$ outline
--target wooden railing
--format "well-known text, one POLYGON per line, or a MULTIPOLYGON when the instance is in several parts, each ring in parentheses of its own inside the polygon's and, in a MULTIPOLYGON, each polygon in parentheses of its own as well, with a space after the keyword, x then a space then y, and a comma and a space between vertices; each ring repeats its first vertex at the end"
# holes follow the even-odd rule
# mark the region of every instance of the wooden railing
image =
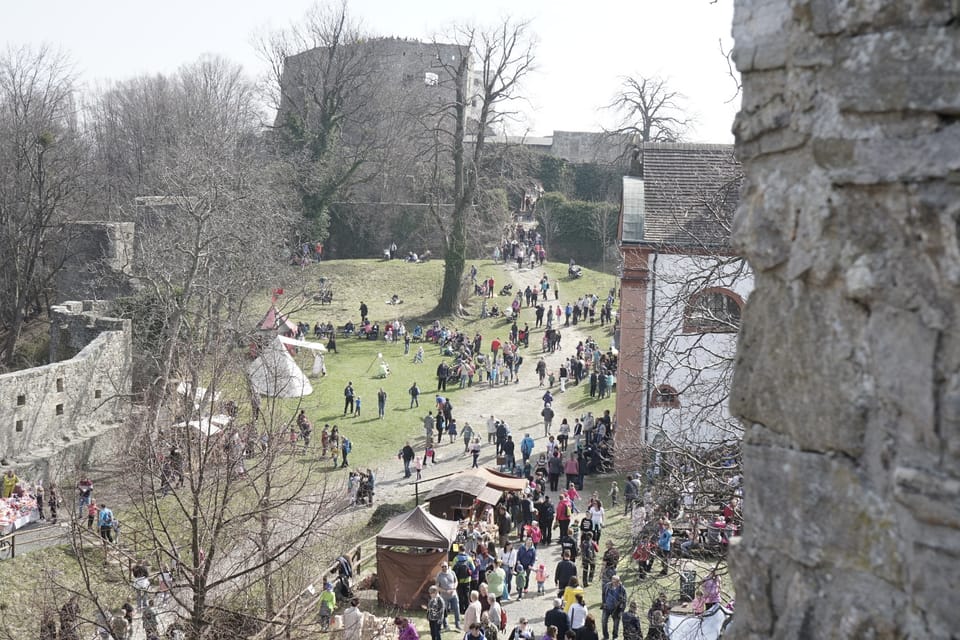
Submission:
MULTIPOLYGON (((334 561, 325 571, 280 608, 274 617, 256 634, 250 636, 247 640, 266 640, 272 637, 277 637, 287 632, 318 609, 322 586, 327 579, 338 574, 340 562, 334 561), (319 589, 314 585, 320 585, 319 589)), ((357 544, 342 555, 350 559, 355 577, 360 576, 364 567, 376 560, 375 545, 376 536, 372 536, 357 544), (364 546, 372 546, 374 550, 368 554, 364 553, 364 546)))
POLYGON ((40 527, 24 530, 18 530, 4 536, 0 536, 0 560, 12 559, 16 557, 17 549, 17 536, 30 535, 30 544, 43 542, 56 539, 61 538, 65 535, 63 530, 57 525, 51 524, 40 527))

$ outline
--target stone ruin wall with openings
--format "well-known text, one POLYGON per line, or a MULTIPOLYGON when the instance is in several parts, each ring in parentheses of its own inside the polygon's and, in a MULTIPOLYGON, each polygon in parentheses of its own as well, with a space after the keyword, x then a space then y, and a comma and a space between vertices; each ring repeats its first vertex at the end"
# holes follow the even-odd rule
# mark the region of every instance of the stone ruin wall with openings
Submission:
POLYGON ((110 432, 124 423, 130 406, 131 338, 130 321, 102 316, 103 304, 86 301, 65 303, 51 308, 50 365, 0 375, 0 433, 0 469, 14 467, 22 478, 34 478, 59 474, 59 468, 70 466, 86 458, 97 437, 110 432))
POLYGON ((746 180, 733 235, 756 271, 756 286, 744 314, 731 409, 744 420, 745 533, 732 558, 737 610, 732 638, 955 638, 960 636, 960 374, 960 6, 956 0, 907 1, 735 0, 735 61, 743 75, 742 109, 734 126, 746 180))

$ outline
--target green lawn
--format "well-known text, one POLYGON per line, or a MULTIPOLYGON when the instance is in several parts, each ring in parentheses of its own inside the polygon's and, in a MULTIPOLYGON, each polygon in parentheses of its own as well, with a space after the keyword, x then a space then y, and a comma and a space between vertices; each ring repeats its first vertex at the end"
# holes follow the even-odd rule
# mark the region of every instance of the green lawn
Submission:
MULTIPOLYGON (((303 407, 314 424, 317 436, 324 423, 337 426, 354 444, 350 460, 352 466, 372 466, 393 459, 405 440, 421 434, 421 419, 431 407, 436 384, 436 369, 442 359, 436 345, 424 343, 425 357, 423 364, 413 364, 413 358, 418 345, 411 344, 410 354, 404 355, 403 344, 352 338, 337 338, 338 352, 326 355, 327 376, 313 380, 314 392, 305 398, 283 401, 291 416, 303 407), (349 380, 363 404, 360 417, 343 417, 343 390, 349 380), (409 409, 408 389, 416 381, 422 391, 420 408, 409 409), (382 420, 377 418, 377 392, 382 387, 388 394, 386 417, 382 420), (390 366, 392 374, 385 379, 378 379, 378 353, 390 366)), ((334 305, 312 305, 290 314, 291 321, 331 322, 338 328, 349 319, 358 322, 360 301, 367 303, 370 318, 381 326, 399 316, 411 332, 418 322, 425 328, 436 318, 447 325, 471 335, 478 332, 483 336, 485 347, 494 336, 506 337, 511 324, 501 318, 479 319, 480 298, 472 297, 467 318, 432 316, 442 281, 442 261, 434 261, 422 264, 377 260, 341 260, 310 265, 302 274, 308 281, 326 277, 334 289, 334 305), (385 304, 392 292, 397 292, 404 304, 394 306, 385 304)), ((565 263, 547 263, 544 270, 553 282, 559 278, 562 300, 594 292, 603 299, 617 281, 613 276, 586 269, 581 279, 567 280, 565 263)), ((495 278, 497 292, 509 279, 502 266, 479 260, 466 263, 477 265, 480 278, 491 275, 495 278)), ((584 397, 571 402, 571 408, 595 411, 614 408, 612 399, 592 404, 586 385, 576 392, 584 397)), ((299 353, 296 358, 302 369, 308 373, 312 365, 312 353, 299 353)), ((613 330, 608 326, 601 330, 597 323, 594 335, 608 340, 613 330)), ((530 356, 539 354, 540 332, 531 339, 530 356)), ((523 310, 520 320, 534 324, 532 310, 523 310)), ((494 300, 500 306, 508 305, 512 298, 498 295, 494 300)), ((447 389, 454 406, 461 389, 447 389)), ((290 308, 302 307, 301 301, 286 301, 290 308)), ((532 368, 534 359, 530 358, 526 366, 532 368)), ((285 305, 282 296, 277 305, 285 305)))

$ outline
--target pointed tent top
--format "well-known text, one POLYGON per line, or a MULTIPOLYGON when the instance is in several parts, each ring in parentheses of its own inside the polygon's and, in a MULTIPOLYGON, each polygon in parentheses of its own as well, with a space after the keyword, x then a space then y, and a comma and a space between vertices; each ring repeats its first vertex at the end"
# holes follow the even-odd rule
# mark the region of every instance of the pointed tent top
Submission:
POLYGON ((456 538, 458 526, 456 522, 442 519, 431 515, 426 511, 425 506, 421 505, 409 512, 396 516, 388 521, 378 535, 376 541, 377 545, 388 546, 427 547, 449 549, 456 538))
POLYGON ((289 331, 296 334, 298 328, 296 324, 291 321, 285 316, 278 311, 275 305, 271 305, 269 309, 259 324, 259 329, 265 331, 275 331, 284 326, 289 331))
POLYGON ((313 390, 309 381, 276 335, 273 340, 263 349, 258 357, 248 368, 248 374, 252 388, 256 393, 272 397, 301 397, 311 394, 313 390))

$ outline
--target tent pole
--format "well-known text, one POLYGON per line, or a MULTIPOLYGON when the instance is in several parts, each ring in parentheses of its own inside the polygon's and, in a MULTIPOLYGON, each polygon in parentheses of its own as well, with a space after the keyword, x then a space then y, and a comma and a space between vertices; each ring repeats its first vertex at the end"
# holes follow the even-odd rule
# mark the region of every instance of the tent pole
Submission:
POLYGON ((419 481, 415 481, 415 506, 419 506, 419 481))

